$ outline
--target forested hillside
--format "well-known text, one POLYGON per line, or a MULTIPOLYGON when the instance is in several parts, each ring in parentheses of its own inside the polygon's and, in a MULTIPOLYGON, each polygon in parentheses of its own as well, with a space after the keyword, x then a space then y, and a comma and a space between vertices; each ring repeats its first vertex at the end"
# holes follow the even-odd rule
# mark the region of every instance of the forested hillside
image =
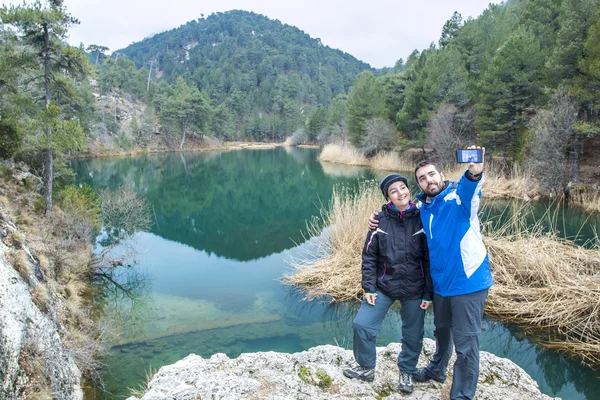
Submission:
POLYGON ((348 96, 346 110, 346 136, 366 153, 404 146, 427 145, 441 162, 454 162, 454 149, 474 142, 487 147, 489 153, 526 167, 549 189, 561 192, 569 182, 580 182, 580 158, 593 150, 594 138, 599 134, 598 115, 600 108, 600 4, 597 0, 510 0, 500 5, 491 4, 478 18, 464 21, 459 13, 455 13, 443 26, 439 42, 422 51, 414 51, 402 67, 402 72, 374 75, 368 71, 361 73, 348 96))
POLYGON ((231 110, 266 111, 285 115, 284 107, 298 104, 327 105, 336 95, 346 93, 360 71, 371 70, 369 65, 342 51, 329 48, 299 29, 251 12, 236 10, 193 20, 176 29, 156 35, 119 51, 134 61, 138 67, 153 65, 161 72, 163 79, 174 85, 179 76, 208 94, 214 105, 222 104, 235 91, 241 92, 241 104, 231 104, 231 110))
MULTIPOLYGON (((181 137, 181 144, 185 141, 184 135, 188 129, 197 133, 212 135, 220 139, 236 139, 270 141, 280 141, 305 125, 306 117, 321 113, 320 107, 326 106, 337 96, 345 95, 359 73, 373 68, 348 54, 325 46, 299 29, 251 12, 236 10, 200 18, 170 31, 161 33, 114 52, 110 58, 103 56, 108 49, 100 45, 88 46, 92 62, 96 64, 99 89, 109 97, 114 90, 122 90, 150 104, 156 112, 164 131, 181 137)), ((313 128, 305 140, 315 140, 317 134, 313 128)), ((115 127, 109 122, 108 130, 115 131, 115 127)))
MULTIPOLYGON (((13 156, 31 162, 33 167, 44 172, 39 155, 44 152, 48 164, 51 156, 60 159, 65 152, 82 152, 91 143, 107 141, 124 150, 145 149, 152 141, 161 140, 164 148, 187 148, 190 136, 198 143, 208 137, 221 140, 282 141, 291 135, 296 143, 350 141, 369 156, 382 151, 427 146, 441 162, 452 162, 454 149, 473 142, 486 146, 489 153, 526 167, 550 188, 561 191, 570 182, 580 182, 580 160, 585 160, 598 134, 600 75, 600 5, 598 0, 511 0, 498 5, 491 4, 478 18, 465 20, 456 12, 441 29, 439 42, 399 60, 393 68, 376 70, 349 55, 325 46, 299 29, 248 11, 231 11, 203 17, 120 50, 108 49, 100 43, 71 48, 64 41, 70 26, 79 22, 68 14, 61 0, 35 6, 3 8, 0 35, 0 124, 2 157, 13 156), (48 14, 52 24, 47 48, 39 29, 42 24, 32 16, 48 14)), ((60 179, 67 180, 69 174, 59 173, 60 179)))

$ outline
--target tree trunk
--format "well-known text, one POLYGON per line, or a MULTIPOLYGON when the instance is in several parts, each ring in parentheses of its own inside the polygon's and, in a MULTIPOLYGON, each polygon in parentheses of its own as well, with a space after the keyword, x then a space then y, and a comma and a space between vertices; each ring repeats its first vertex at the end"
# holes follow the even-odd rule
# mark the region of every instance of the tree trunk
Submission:
MULTIPOLYGON (((43 51, 44 57, 44 71, 45 93, 45 108, 48 109, 51 101, 51 74, 50 53, 49 32, 47 24, 43 24, 44 36, 44 47, 43 51)), ((47 154, 45 173, 46 171, 45 192, 45 209, 44 214, 47 218, 52 216, 52 197, 53 175, 53 151, 51 147, 44 150, 47 154)), ((50 127, 47 127, 46 132, 48 142, 50 147, 52 142, 51 139, 52 132, 50 127)))
POLYGON ((149 91, 149 87, 151 75, 153 65, 153 61, 154 60, 150 61, 150 67, 148 76, 147 85, 147 91, 149 91))
POLYGON ((113 99, 115 104, 114 107, 114 119, 115 125, 117 122, 117 105, 118 103, 116 94, 116 90, 117 89, 113 88, 113 99))
POLYGON ((182 149, 184 144, 185 140, 186 133, 187 123, 185 123, 183 124, 182 135, 182 139, 180 145, 180 149, 182 149))
POLYGON ((580 159, 583 154, 583 138, 581 134, 576 133, 575 136, 573 146, 573 184, 580 184, 580 159))
POLYGON ((53 202, 52 198, 53 182, 53 149, 46 149, 46 178, 45 209, 44 214, 47 218, 52 216, 52 210, 53 202))

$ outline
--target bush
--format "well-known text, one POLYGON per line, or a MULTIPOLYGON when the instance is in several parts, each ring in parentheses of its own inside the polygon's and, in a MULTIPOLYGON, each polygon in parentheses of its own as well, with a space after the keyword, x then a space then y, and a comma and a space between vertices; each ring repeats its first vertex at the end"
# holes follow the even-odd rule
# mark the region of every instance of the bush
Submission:
POLYGON ((462 113, 452 104, 442 104, 429 121, 427 126, 429 131, 427 138, 427 144, 434 149, 435 154, 432 159, 444 166, 456 164, 456 155, 455 150, 473 144, 475 140, 475 134, 473 126, 475 113, 473 107, 462 113))
POLYGON ((123 186, 113 193, 107 189, 102 190, 99 195, 101 202, 101 210, 104 223, 108 236, 104 245, 109 245, 117 243, 136 232, 149 229, 152 223, 150 209, 148 201, 144 198, 139 198, 133 189, 127 186, 123 186))
POLYGON ((66 219, 69 221, 71 232, 83 240, 91 240, 102 225, 102 211, 100 205, 100 201, 91 187, 84 183, 81 187, 71 186, 67 186, 60 191, 57 196, 57 205, 71 217, 66 219))
POLYGON ((8 159, 12 157, 14 153, 18 150, 22 142, 23 137, 17 128, 15 124, 4 120, 0 120, 0 158, 8 159))
POLYGON ((389 121, 383 118, 376 117, 367 121, 365 125, 365 135, 361 141, 361 149, 367 157, 371 157, 380 152, 391 150, 394 144, 395 139, 397 135, 395 129, 389 121))
POLYGON ((292 145, 305 144, 309 142, 309 138, 304 128, 299 128, 293 133, 291 137, 291 141, 292 145))
POLYGON ((580 104, 573 98, 569 96, 565 89, 556 92, 551 99, 548 110, 542 110, 529 122, 530 138, 528 145, 529 156, 527 159, 527 163, 533 175, 540 183, 544 189, 550 190, 559 195, 565 192, 569 183, 573 176, 572 144, 575 133, 574 127, 577 122, 577 112, 580 104))

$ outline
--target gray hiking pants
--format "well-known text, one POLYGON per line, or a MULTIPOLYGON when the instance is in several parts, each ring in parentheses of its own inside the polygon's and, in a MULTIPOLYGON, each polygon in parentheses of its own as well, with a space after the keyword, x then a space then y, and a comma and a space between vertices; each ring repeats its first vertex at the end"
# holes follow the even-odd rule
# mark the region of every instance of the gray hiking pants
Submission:
POLYGON ((481 291, 464 295, 444 297, 434 293, 433 297, 436 351, 427 368, 431 373, 437 376, 445 376, 454 345, 457 356, 453 372, 453 381, 450 396, 451 400, 473 399, 477 387, 479 371, 479 337, 484 310, 485 302, 487 298, 488 289, 481 291))
MULTIPOLYGON (((376 338, 379 333, 382 322, 390 307, 394 303, 393 299, 378 291, 374 307, 370 305, 364 299, 353 323, 354 332, 353 349, 356 362, 364 368, 374 368, 376 364, 376 338)), ((416 367, 422 347, 424 328, 424 321, 425 311, 420 308, 421 300, 402 300, 400 312, 402 323, 402 349, 398 357, 398 366, 400 371, 413 374, 417 372, 416 367)))

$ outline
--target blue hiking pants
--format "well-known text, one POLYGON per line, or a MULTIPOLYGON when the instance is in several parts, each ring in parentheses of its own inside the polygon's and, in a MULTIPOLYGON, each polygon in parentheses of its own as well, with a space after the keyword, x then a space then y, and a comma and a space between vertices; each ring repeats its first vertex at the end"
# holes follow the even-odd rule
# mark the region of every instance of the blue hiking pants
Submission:
POLYGON ((487 297, 488 289, 477 292, 458 296, 444 297, 434 293, 433 297, 436 351, 427 368, 431 373, 437 376, 446 376, 447 368, 454 346, 456 350, 457 358, 454 365, 452 386, 450 394, 451 400, 473 399, 477 387, 479 371, 479 338, 485 303, 487 297))
MULTIPOLYGON (((358 364, 366 368, 374 368, 376 364, 376 338, 379 333, 382 322, 390 307, 394 303, 393 299, 378 291, 374 307, 370 305, 364 299, 353 323, 354 334, 353 345, 354 357, 358 364)), ((413 374, 417 372, 416 367, 422 347, 424 328, 424 321, 425 311, 420 308, 421 300, 402 300, 400 314, 402 322, 402 349, 398 357, 398 366, 400 371, 413 374)))

